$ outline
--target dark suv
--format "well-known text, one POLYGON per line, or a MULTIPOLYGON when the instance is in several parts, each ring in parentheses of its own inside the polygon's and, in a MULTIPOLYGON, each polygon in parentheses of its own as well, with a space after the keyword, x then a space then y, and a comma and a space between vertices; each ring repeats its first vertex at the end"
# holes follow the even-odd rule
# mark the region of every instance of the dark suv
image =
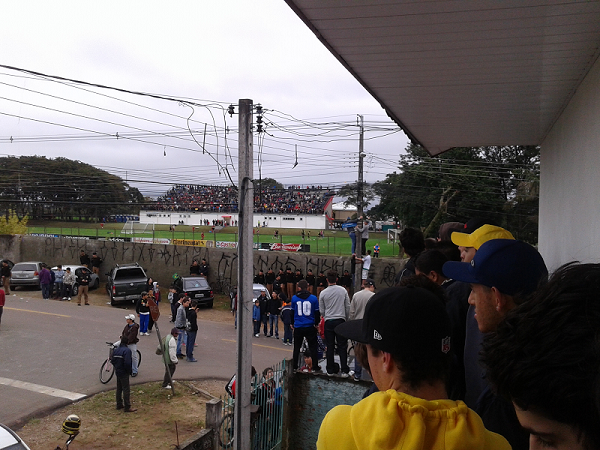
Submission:
POLYGON ((124 302, 135 304, 141 297, 141 293, 147 289, 147 284, 148 278, 145 271, 137 262, 133 264, 126 264, 116 265, 107 275, 106 289, 112 306, 124 302))
POLYGON ((214 297, 213 292, 205 277, 182 277, 182 293, 186 293, 192 301, 194 300, 198 301, 198 305, 205 305, 211 308, 213 307, 214 297))

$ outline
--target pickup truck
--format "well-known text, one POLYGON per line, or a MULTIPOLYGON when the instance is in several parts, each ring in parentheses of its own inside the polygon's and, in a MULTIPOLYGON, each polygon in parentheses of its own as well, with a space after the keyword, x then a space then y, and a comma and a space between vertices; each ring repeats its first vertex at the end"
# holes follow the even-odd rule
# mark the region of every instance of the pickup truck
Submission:
POLYGON ((133 264, 128 264, 116 265, 107 275, 106 289, 109 296, 111 305, 114 306, 120 303, 127 302, 135 304, 141 297, 141 293, 145 291, 147 287, 147 282, 148 278, 145 271, 137 262, 133 264))

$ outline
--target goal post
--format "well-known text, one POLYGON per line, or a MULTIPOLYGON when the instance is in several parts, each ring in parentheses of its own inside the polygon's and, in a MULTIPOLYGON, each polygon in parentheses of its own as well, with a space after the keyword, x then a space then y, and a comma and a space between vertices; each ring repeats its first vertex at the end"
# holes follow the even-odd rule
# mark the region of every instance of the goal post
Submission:
POLYGON ((123 234, 143 234, 147 233, 149 234, 153 233, 154 228, 154 224, 150 223, 140 223, 139 221, 127 220, 127 222, 125 223, 121 232, 123 234))

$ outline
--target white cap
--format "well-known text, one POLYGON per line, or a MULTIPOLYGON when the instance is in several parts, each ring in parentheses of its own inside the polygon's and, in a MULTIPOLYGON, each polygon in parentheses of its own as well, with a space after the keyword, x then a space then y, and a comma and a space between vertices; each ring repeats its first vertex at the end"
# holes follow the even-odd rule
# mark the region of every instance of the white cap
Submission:
POLYGON ((133 321, 135 320, 135 315, 131 314, 127 315, 126 314, 125 318, 133 321))

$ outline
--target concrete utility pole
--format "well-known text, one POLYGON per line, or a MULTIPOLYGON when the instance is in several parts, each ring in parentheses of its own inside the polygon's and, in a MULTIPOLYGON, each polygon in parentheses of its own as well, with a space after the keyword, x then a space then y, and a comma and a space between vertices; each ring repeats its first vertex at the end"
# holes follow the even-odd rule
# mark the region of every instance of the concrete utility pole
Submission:
POLYGON ((237 361, 234 421, 234 450, 251 450, 250 415, 251 398, 252 334, 252 299, 253 293, 252 286, 253 276, 252 272, 253 262, 253 182, 253 137, 252 133, 253 109, 253 102, 249 99, 239 99, 239 176, 238 180, 239 190, 239 220, 238 265, 237 336, 237 361))
MULTIPOLYGON (((358 172, 357 195, 357 225, 362 227, 362 223, 360 221, 360 217, 363 216, 363 162, 365 154, 363 150, 364 140, 364 129, 363 116, 358 114, 357 121, 360 128, 359 141, 359 159, 358 172)), ((355 268, 355 284, 354 288, 356 293, 360 289, 362 282, 362 265, 357 264, 355 268)), ((356 241, 356 253, 357 257, 362 258, 362 237, 362 233, 357 230, 355 231, 356 241)))

